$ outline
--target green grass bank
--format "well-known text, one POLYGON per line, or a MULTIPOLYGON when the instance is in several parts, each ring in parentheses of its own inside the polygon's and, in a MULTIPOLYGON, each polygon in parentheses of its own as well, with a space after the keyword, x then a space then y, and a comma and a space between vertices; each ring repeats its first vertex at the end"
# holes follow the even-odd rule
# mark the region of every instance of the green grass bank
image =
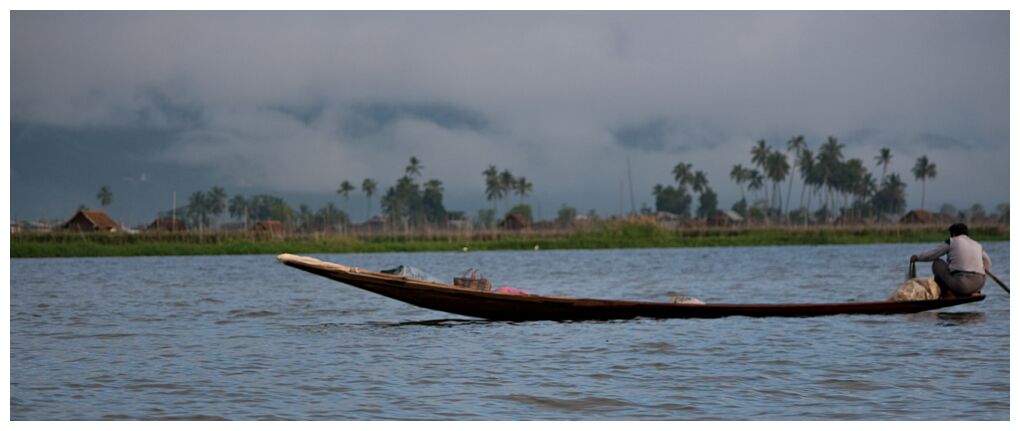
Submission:
MULTIPOLYGON (((531 250, 537 245, 542 250, 569 249, 652 248, 900 243, 935 242, 944 240, 947 235, 945 226, 847 226, 704 228, 666 229, 652 223, 608 223, 599 225, 565 230, 535 231, 451 231, 408 233, 377 233, 368 235, 310 234, 257 235, 243 232, 185 233, 141 233, 137 234, 57 232, 51 233, 20 233, 11 235, 11 258, 58 257, 206 255, 272 254, 285 252, 310 254, 442 251, 461 251, 465 247, 472 251, 503 250, 531 250)), ((971 226, 971 236, 979 241, 1009 241, 1009 227, 1001 225, 971 226)))

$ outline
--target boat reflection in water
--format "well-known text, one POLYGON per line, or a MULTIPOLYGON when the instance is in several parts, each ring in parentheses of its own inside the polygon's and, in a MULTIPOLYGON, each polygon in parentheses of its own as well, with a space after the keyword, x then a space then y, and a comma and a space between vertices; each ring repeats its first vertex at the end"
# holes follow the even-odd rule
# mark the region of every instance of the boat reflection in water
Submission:
POLYGON ((939 312, 935 314, 940 326, 954 326, 971 325, 985 323, 987 319, 986 313, 982 312, 939 312))

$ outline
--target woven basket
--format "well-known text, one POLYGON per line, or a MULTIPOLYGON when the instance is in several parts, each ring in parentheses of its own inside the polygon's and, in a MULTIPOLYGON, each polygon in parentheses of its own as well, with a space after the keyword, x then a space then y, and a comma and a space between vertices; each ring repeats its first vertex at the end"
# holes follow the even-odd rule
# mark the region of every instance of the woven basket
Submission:
POLYGON ((492 291, 492 285, 491 281, 485 278, 476 269, 472 268, 463 273, 460 277, 455 277, 453 284, 457 286, 482 291, 492 291))

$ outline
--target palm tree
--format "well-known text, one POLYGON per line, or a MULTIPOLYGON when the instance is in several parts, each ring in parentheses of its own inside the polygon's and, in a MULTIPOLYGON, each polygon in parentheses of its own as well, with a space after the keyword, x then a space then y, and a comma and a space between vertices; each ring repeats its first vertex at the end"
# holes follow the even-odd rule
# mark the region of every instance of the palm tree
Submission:
POLYGON ((498 185, 501 191, 501 198, 508 197, 515 186, 516 179, 508 169, 504 169, 498 176, 498 185))
POLYGON ((886 175, 887 169, 890 163, 892 158, 891 151, 889 148, 881 148, 879 155, 875 157, 876 162, 877 160, 876 166, 883 166, 882 179, 884 179, 886 175))
POLYGON ((751 153, 752 155, 752 162, 757 166, 763 169, 767 158, 769 154, 772 150, 770 146, 767 145, 765 139, 759 139, 756 143, 756 145, 752 147, 751 153))
POLYGON ((519 195, 520 199, 520 203, 523 204, 523 201, 527 194, 529 194, 533 189, 533 184, 526 179, 524 176, 517 178, 514 187, 514 192, 519 195))
POLYGON ((436 179, 432 179, 427 181, 424 185, 424 190, 434 193, 441 194, 445 191, 440 180, 436 179))
POLYGON ((924 155, 918 158, 912 170, 916 180, 922 180, 922 194, 921 209, 924 209, 924 205, 926 188, 926 180, 930 178, 934 179, 937 174, 935 164, 930 163, 926 155, 924 155))
POLYGON ((673 169, 674 178, 678 185, 685 185, 690 183, 693 178, 692 165, 687 163, 679 162, 673 169))
POLYGON ((228 211, 231 217, 239 220, 243 218, 245 223, 245 231, 248 227, 248 209, 249 205, 245 198, 242 195, 238 194, 231 198, 228 204, 228 211))
POLYGON ((411 177, 405 175, 398 180, 395 186, 388 188, 382 199, 382 206, 384 213, 388 215, 392 223, 402 222, 404 230, 406 231, 410 223, 419 224, 423 221, 422 203, 419 187, 411 177))
POLYGON ((421 207, 427 221, 433 223, 442 225, 447 220, 447 213, 445 208, 442 203, 444 189, 441 181, 437 179, 430 179, 425 183, 421 201, 421 207))
POLYGON ((371 197, 377 189, 377 182, 369 178, 367 178, 362 181, 361 190, 366 194, 367 201, 366 220, 371 217, 371 197))
POLYGON ((834 160, 842 160, 843 157, 842 150, 846 146, 839 142, 837 138, 833 136, 829 136, 826 141, 821 147, 818 155, 830 158, 834 160))
POLYGON ((695 172, 691 178, 690 184, 692 188, 692 190, 702 195, 708 188, 708 180, 706 174, 701 170, 695 172))
MULTIPOLYGON (((787 142, 787 152, 794 151, 794 160, 799 161, 800 158, 807 145, 803 135, 795 135, 787 142)), ((792 190, 793 176, 790 174, 790 181, 788 187, 788 191, 786 205, 787 212, 789 212, 790 199, 792 196, 792 190)))
POLYGON ((226 200, 227 196, 224 189, 218 186, 214 186, 206 195, 209 213, 216 218, 226 210, 226 200))
POLYGON ((409 165, 405 169, 406 175, 411 176, 420 176, 423 169, 423 167, 418 159, 414 156, 412 156, 409 161, 409 165))
POLYGON ((692 175, 690 183, 692 190, 699 194, 699 202, 703 205, 699 206, 699 210, 696 215, 699 217, 707 218, 711 212, 715 210, 715 206, 716 202, 712 200, 712 204, 706 206, 706 195, 713 195, 712 199, 714 199, 714 192, 709 188, 707 176, 704 172, 699 170, 692 175))
MULTIPOLYGON (((765 139, 759 139, 753 147, 751 151, 752 157, 752 162, 757 166, 762 169, 763 172, 767 172, 766 163, 768 156, 772 151, 771 147, 767 145, 765 139)), ((766 201, 770 203, 768 189, 765 189, 766 201)))
POLYGON ((809 184, 814 184, 816 174, 815 161, 813 154, 809 149, 806 148, 801 151, 801 156, 798 161, 799 172, 803 182, 800 204, 801 208, 805 208, 805 212, 804 223, 807 224, 807 215, 810 211, 810 206, 811 194, 808 194, 808 202, 806 207, 804 204, 804 196, 809 184))
POLYGON ((486 185, 486 196, 488 201, 494 201, 494 212, 496 209, 495 202, 503 198, 503 192, 500 186, 499 175, 499 171, 495 165, 491 165, 481 174, 485 177, 486 185))
POLYGON ((738 185, 741 193, 741 200, 746 203, 746 197, 744 191, 743 183, 749 179, 747 171, 741 164, 737 164, 732 167, 730 174, 730 178, 738 185))
MULTIPOLYGON (((860 202, 864 204, 876 194, 878 190, 878 182, 872 175, 870 172, 866 172, 862 178, 860 178, 856 188, 856 194, 860 202)), ((868 210, 870 215, 873 208, 869 206, 868 210)))
POLYGON ((830 210, 826 213, 830 215, 832 211, 833 191, 836 187, 836 175, 843 158, 842 149, 846 146, 838 142, 837 138, 833 136, 829 136, 824 144, 820 147, 818 156, 817 165, 820 183, 826 187, 827 194, 826 207, 830 210))
POLYGON ((790 168, 786 158, 786 155, 778 151, 774 151, 767 156, 765 167, 766 176, 773 182, 773 197, 779 206, 780 215, 783 211, 782 204, 781 190, 778 188, 778 184, 785 179, 789 172, 790 168))
POLYGON ((348 180, 343 180, 336 192, 344 197, 345 205, 345 211, 348 198, 350 192, 355 190, 355 188, 348 180))
POLYGON ((113 195, 108 186, 104 185, 99 189, 99 191, 96 196, 96 197, 100 204, 104 208, 112 203, 113 195))
MULTIPOLYGON (((762 189, 764 184, 764 178, 758 170, 752 169, 747 171, 748 179, 748 191, 757 191, 762 189)), ((757 193, 755 193, 755 199, 757 199, 757 193)))
POLYGON ((487 178, 494 178, 498 176, 498 168, 494 165, 489 165, 489 167, 481 174, 487 178))
POLYGON ((886 213, 900 214, 905 210, 905 190, 906 186, 900 179, 900 175, 893 173, 887 176, 882 182, 881 186, 872 199, 873 206, 881 212, 886 213))
POLYGON ((846 163, 841 164, 837 172, 836 179, 837 189, 843 194, 844 209, 851 208, 849 200, 852 195, 860 198, 862 194, 867 194, 866 190, 868 181, 874 182, 863 163, 860 159, 849 159, 846 163))

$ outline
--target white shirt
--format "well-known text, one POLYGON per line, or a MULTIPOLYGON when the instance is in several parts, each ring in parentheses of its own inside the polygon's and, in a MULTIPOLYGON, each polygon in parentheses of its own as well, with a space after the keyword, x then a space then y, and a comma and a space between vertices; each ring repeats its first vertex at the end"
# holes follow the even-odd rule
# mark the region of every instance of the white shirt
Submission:
POLYGON ((970 238, 966 235, 960 235, 952 237, 943 244, 931 250, 918 255, 917 260, 924 262, 933 261, 943 255, 948 255, 947 260, 950 271, 962 271, 975 273, 985 275, 984 268, 991 268, 991 263, 990 259, 983 249, 980 244, 970 238))

